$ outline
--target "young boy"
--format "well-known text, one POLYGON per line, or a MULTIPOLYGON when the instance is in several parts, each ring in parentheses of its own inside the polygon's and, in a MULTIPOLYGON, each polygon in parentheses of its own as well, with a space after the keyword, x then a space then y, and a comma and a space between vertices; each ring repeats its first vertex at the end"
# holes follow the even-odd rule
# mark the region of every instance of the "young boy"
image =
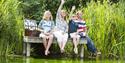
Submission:
POLYGON ((77 33, 81 36, 79 37, 83 39, 86 38, 87 40, 87 47, 89 51, 95 55, 100 54, 101 54, 101 52, 97 52, 97 50, 95 46, 94 45, 93 41, 88 37, 86 33, 87 33, 87 29, 85 20, 82 19, 82 13, 83 12, 79 11, 75 14, 77 15, 77 19, 76 20, 78 21, 76 21, 78 28, 77 29, 77 33))

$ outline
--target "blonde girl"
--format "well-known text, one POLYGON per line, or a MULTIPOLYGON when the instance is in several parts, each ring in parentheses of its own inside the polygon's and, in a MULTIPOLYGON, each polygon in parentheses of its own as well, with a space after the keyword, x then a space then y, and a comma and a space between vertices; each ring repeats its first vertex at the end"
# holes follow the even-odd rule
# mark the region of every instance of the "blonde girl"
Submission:
POLYGON ((52 43, 53 39, 53 33, 54 23, 52 15, 50 11, 45 11, 42 19, 40 22, 38 27, 41 31, 40 35, 38 36, 43 39, 43 44, 45 48, 45 55, 48 55, 50 53, 49 50, 50 47, 52 43))

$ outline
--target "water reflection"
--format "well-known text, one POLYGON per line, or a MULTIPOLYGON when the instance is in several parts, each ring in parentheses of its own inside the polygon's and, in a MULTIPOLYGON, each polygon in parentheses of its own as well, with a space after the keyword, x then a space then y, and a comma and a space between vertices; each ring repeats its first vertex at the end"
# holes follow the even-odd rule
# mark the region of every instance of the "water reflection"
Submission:
POLYGON ((0 63, 124 63, 125 61, 117 60, 90 60, 92 59, 88 60, 86 60, 80 59, 82 60, 78 59, 48 59, 36 58, 22 57, 0 57, 0 63))
POLYGON ((124 63, 124 61, 118 60, 92 60, 90 59, 91 60, 86 60, 80 59, 82 60, 78 59, 39 59, 29 58, 25 58, 26 62, 24 63, 124 63))
POLYGON ((30 63, 30 58, 25 58, 26 62, 26 63, 30 63))
POLYGON ((25 63, 94 63, 96 62, 91 60, 89 61, 84 61, 83 59, 79 60, 81 59, 39 59, 29 58, 25 58, 25 63))

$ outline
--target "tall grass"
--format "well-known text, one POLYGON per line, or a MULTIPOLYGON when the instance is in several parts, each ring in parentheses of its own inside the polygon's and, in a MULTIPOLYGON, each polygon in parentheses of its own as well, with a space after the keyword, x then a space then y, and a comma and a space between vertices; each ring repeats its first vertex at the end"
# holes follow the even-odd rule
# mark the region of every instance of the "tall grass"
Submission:
POLYGON ((86 8, 82 8, 83 11, 84 9, 84 16, 83 16, 86 20, 87 24, 89 28, 89 36, 91 37, 95 44, 97 48, 97 49, 101 51, 103 56, 110 57, 123 57, 123 51, 125 51, 124 49, 125 41, 125 4, 124 4, 125 2, 123 1, 122 0, 117 3, 113 3, 108 1, 110 0, 105 0, 102 2, 99 1, 95 2, 93 0, 89 3, 88 3, 86 8))
POLYGON ((23 29, 22 18, 21 9, 19 8, 20 2, 17 0, 0 0, 0 57, 1 55, 5 55, 14 54, 15 52, 17 53, 21 53, 22 43, 21 45, 22 41, 22 36, 21 38, 23 29))

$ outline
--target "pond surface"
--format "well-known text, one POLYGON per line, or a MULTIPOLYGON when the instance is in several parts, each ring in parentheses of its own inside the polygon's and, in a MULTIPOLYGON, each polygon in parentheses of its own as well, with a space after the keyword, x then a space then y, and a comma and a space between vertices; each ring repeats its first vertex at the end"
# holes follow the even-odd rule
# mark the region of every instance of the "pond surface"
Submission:
POLYGON ((65 59, 67 58, 63 59, 65 58, 61 59, 52 59, 48 58, 50 59, 37 58, 33 58, 29 57, 31 58, 21 57, 5 57, 7 58, 3 57, 0 57, 0 63, 125 63, 125 60, 99 60, 93 59, 95 60, 89 59, 91 60, 76 59, 67 59, 69 58, 65 59))

